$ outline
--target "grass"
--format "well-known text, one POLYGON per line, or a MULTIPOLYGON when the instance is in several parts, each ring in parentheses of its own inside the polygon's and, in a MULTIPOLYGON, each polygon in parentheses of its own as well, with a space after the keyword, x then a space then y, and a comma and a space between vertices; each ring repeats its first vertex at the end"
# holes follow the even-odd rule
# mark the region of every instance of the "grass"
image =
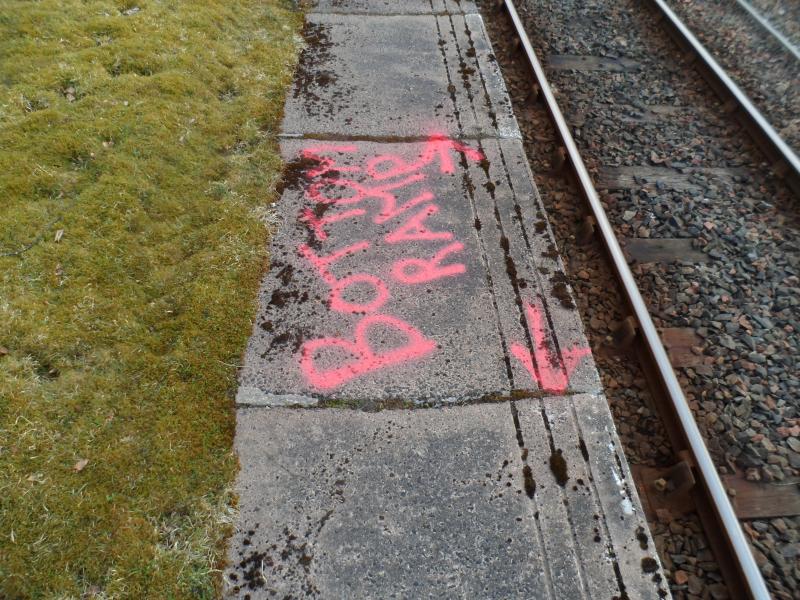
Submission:
POLYGON ((265 261, 266 228, 260 217, 272 197, 281 166, 275 135, 295 60, 302 17, 288 0, 140 0, 123 3, 104 0, 0 0, 0 345, 0 598, 214 598, 234 501, 230 492, 237 465, 232 450, 235 373, 251 326, 258 283, 265 261))

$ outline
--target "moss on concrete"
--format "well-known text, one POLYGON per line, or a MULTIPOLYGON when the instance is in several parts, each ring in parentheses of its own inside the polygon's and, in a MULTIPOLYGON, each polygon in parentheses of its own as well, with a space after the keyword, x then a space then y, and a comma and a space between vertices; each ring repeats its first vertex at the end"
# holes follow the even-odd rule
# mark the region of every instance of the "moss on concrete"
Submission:
POLYGON ((302 18, 285 0, 191 1, 177 0, 0 0, 0 311, 0 597, 213 598, 232 501, 229 492, 237 464, 232 453, 234 376, 254 315, 255 294, 265 259, 266 230, 259 214, 272 197, 281 166, 275 140, 285 89, 291 79, 302 18))

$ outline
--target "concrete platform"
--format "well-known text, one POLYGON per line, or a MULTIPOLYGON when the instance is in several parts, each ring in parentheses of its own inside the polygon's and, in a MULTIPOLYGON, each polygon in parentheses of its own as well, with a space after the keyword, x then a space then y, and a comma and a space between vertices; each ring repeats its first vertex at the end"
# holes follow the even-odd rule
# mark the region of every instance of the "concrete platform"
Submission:
POLYGON ((306 48, 288 97, 281 146, 287 165, 270 246, 271 264, 259 295, 258 310, 239 379, 236 447, 242 466, 237 486, 240 514, 225 573, 226 593, 230 598, 660 598, 668 595, 555 243, 526 159, 509 100, 479 13, 466 0, 318 0, 307 17, 306 48))

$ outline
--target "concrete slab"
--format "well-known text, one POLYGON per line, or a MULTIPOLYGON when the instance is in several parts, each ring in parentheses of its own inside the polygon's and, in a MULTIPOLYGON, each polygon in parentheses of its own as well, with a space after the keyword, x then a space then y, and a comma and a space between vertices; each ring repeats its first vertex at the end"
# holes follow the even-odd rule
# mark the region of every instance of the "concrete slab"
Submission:
POLYGON ((432 132, 457 137, 521 137, 479 14, 388 16, 313 13, 308 15, 305 34, 308 46, 302 53, 293 89, 287 99, 283 129, 284 135, 331 136, 416 139, 432 132))
POLYGON ((284 141, 281 145, 291 172, 276 210, 280 221, 270 249, 272 264, 261 291, 259 312, 247 350, 237 399, 240 404, 313 405, 316 400, 343 400, 359 405, 391 399, 420 404, 494 399, 518 393, 599 391, 600 385, 542 209, 532 185, 520 141, 508 140, 461 143, 443 137, 410 143, 284 141))
POLYGON ((473 1, 469 0, 318 0, 307 3, 309 12, 345 14, 349 13, 362 14, 405 15, 418 14, 442 14, 447 13, 454 14, 477 13, 477 9, 473 1))
POLYGON ((605 398, 601 395, 580 394, 566 398, 547 398, 516 403, 521 440, 528 449, 528 462, 536 482, 535 501, 541 535, 554 572, 553 584, 557 598, 662 598, 668 596, 668 588, 605 398))
POLYGON ((651 568, 652 540, 638 529, 641 517, 619 520, 620 489, 604 490, 593 481, 606 476, 607 447, 614 434, 582 435, 587 421, 577 412, 584 411, 590 416, 609 412, 601 395, 559 398, 516 402, 521 430, 517 430, 510 403, 410 411, 404 410, 371 413, 343 410, 244 409, 238 412, 237 450, 243 467, 237 487, 241 511, 225 577, 228 598, 316 597, 323 598, 614 598, 658 598, 663 588, 657 561, 651 568), (553 447, 564 450, 569 479, 560 486, 560 472, 549 465, 553 447), (566 453, 581 443, 578 457, 566 453))

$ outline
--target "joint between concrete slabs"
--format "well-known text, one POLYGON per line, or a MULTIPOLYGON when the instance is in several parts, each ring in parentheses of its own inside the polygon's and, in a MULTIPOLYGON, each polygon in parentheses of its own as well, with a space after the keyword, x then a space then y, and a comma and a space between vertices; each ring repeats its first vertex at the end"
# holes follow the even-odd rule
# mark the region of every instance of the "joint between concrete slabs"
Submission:
POLYGON ((453 13, 445 11, 429 12, 404 12, 382 13, 368 13, 353 11, 310 11, 306 14, 310 16, 315 16, 319 15, 371 17, 397 17, 420 16, 447 16, 458 15, 462 16, 467 15, 480 14, 477 12, 465 12, 453 13))
MULTIPOLYGON (((324 403, 331 399, 326 399, 324 395, 290 394, 270 393, 253 386, 240 386, 236 396, 235 409, 266 408, 331 408, 324 403)), ((492 393, 488 392, 473 398, 462 398, 464 397, 417 399, 408 403, 416 409, 430 409, 461 405, 502 404, 553 397, 554 392, 545 390, 532 391, 523 395, 515 395, 513 391, 504 390, 492 393)), ((362 410, 367 402, 363 400, 352 399, 352 406, 347 406, 347 400, 335 399, 338 404, 335 408, 362 410)), ((557 396, 566 399, 593 392, 567 389, 558 392, 557 396)), ((375 402, 387 402, 384 398, 375 402)), ((387 408, 383 410, 393 410, 396 408, 387 408)))
MULTIPOLYGON (((359 135, 334 134, 322 132, 290 133, 283 132, 277 135, 277 139, 296 140, 312 140, 328 142, 368 142, 389 144, 396 143, 422 143, 430 140, 431 135, 401 136, 359 135)), ((522 140, 520 131, 507 134, 453 134, 448 136, 452 140, 467 142, 473 141, 478 142, 489 140, 522 140)))
POLYGON ((471 0, 425 0, 405 0, 401 2, 385 0, 382 7, 380 0, 339 0, 335 4, 329 0, 316 0, 306 14, 356 15, 361 16, 413 16, 428 15, 441 16, 475 14, 479 14, 477 7, 471 0), (398 7, 400 3, 404 4, 398 7))

